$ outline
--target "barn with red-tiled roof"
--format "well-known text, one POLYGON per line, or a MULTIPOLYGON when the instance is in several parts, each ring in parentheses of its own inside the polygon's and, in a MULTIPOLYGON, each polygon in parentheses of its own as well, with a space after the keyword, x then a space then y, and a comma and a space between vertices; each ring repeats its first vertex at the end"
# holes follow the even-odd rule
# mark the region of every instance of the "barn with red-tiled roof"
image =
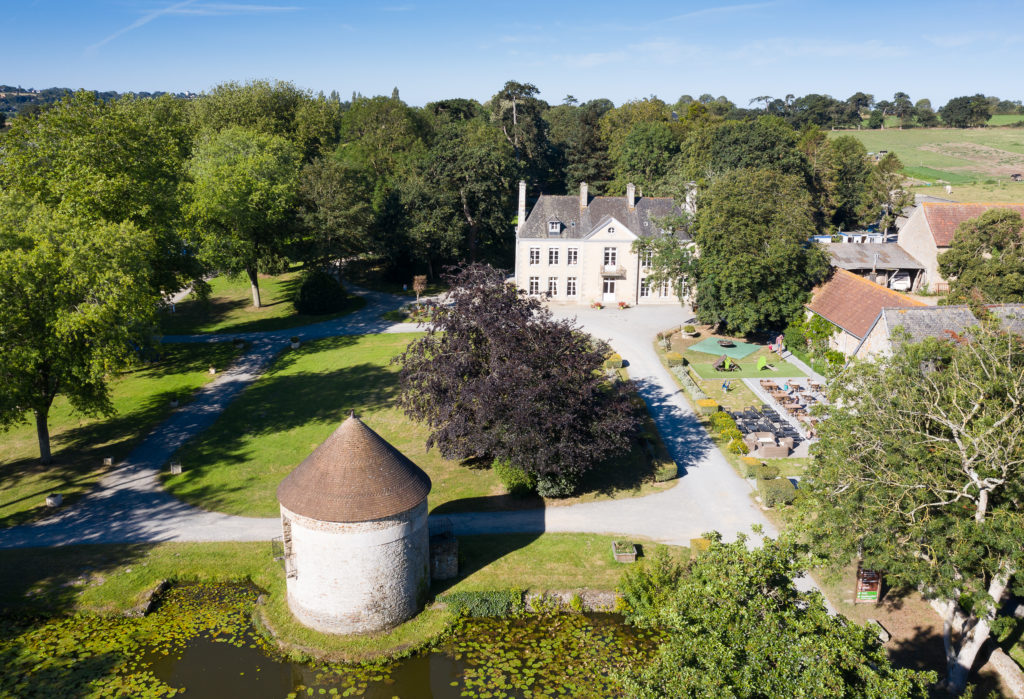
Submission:
POLYGON ((944 291, 949 287, 938 271, 938 256, 950 247, 957 229, 963 222, 977 217, 993 208, 1004 208, 1016 211, 1024 217, 1024 203, 1010 202, 989 202, 969 203, 947 202, 924 202, 913 211, 899 232, 897 244, 925 266, 924 281, 932 291, 944 291))
POLYGON ((811 302, 805 306, 810 312, 818 315, 836 326, 837 331, 829 340, 830 348, 852 356, 871 329, 883 308, 916 307, 925 306, 922 302, 887 288, 843 269, 836 269, 828 280, 814 290, 811 302))

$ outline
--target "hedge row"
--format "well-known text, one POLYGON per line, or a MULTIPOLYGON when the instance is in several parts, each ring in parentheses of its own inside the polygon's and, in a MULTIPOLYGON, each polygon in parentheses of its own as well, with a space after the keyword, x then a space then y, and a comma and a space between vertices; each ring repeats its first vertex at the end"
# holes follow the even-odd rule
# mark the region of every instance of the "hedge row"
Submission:
POLYGON ((502 590, 463 591, 455 592, 444 595, 439 598, 455 614, 473 617, 504 617, 524 612, 524 589, 513 588, 502 590))
POLYGON ((709 398, 696 382, 691 377, 686 367, 680 365, 669 368, 678 379, 689 396, 694 400, 701 400, 709 398))
MULTIPOLYGON (((796 489, 792 482, 787 478, 763 478, 760 473, 757 482, 757 487, 763 504, 768 507, 774 507, 778 505, 787 505, 792 503, 796 497, 796 489)), ((760 471, 764 472, 763 467, 760 471)), ((775 469, 777 474, 778 469, 775 469)))

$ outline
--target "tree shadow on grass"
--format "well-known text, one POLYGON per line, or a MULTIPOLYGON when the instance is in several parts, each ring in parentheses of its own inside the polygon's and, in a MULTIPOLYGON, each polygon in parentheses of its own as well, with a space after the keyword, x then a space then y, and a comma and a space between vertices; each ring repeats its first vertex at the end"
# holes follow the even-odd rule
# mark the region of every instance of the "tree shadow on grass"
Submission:
POLYGON ((434 595, 441 595, 463 580, 510 554, 529 545, 541 536, 542 532, 529 533, 505 534, 500 536, 486 535, 472 535, 458 536, 459 554, 459 569, 457 577, 449 580, 433 581, 431 590, 434 595))

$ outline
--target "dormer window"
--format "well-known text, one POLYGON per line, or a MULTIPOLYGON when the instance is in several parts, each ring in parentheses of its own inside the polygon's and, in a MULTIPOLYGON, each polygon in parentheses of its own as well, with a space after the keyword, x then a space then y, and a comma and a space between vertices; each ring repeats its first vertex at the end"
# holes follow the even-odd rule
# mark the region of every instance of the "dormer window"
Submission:
POLYGON ((548 221, 548 234, 557 236, 561 234, 562 225, 560 221, 553 221, 548 221))

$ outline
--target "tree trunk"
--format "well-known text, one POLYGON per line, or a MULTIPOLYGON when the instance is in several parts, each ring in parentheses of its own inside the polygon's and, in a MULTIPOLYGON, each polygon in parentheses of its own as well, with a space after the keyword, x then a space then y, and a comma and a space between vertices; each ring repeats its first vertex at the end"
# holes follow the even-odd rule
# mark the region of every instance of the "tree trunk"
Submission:
POLYGON ((988 592, 993 601, 991 607, 983 614, 979 616, 975 624, 971 625, 965 624, 966 633, 960 642, 960 647, 954 662, 947 669, 947 689, 958 696, 965 690, 970 672, 981 649, 987 641, 991 633, 991 623, 995 617, 995 611, 1004 596, 1012 571, 1005 563, 989 584, 988 592))
POLYGON ((468 242, 470 261, 475 262, 477 258, 477 242, 479 227, 471 212, 465 191, 461 189, 460 195, 464 216, 469 226, 469 231, 468 242))
POLYGON ((37 435, 39 447, 41 464, 45 465, 49 465, 52 461, 50 441, 50 436, 48 426, 48 407, 42 410, 36 410, 35 412, 37 435))
POLYGON ((250 281, 253 301, 253 305, 255 309, 261 309, 261 304, 260 293, 258 283, 258 271, 254 268, 248 268, 246 271, 250 281))

